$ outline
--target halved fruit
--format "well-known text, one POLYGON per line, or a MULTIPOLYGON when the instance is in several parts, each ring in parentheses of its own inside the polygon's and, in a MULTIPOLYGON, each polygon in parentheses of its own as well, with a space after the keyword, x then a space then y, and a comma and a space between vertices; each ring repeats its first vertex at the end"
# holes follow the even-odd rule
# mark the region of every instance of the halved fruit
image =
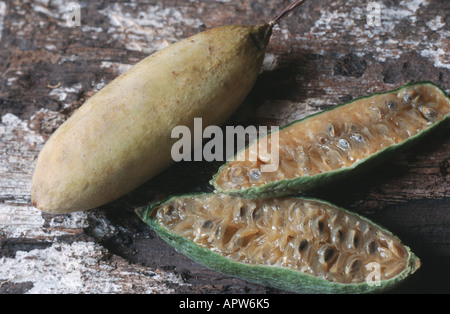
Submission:
POLYGON ((223 194, 197 194, 171 198, 138 211, 138 215, 164 239, 179 251, 196 261, 220 272, 254 282, 293 292, 320 293, 363 293, 381 291, 392 287, 420 268, 420 260, 392 234, 379 226, 360 216, 323 201, 312 199, 290 197, 258 199, 249 199, 223 194))
POLYGON ((248 160, 250 150, 256 151, 261 140, 267 141, 266 147, 270 147, 271 134, 253 143, 237 154, 234 159, 222 166, 211 182, 217 192, 236 193, 248 197, 257 197, 280 196, 307 191, 331 180, 354 171, 369 162, 396 150, 415 141, 450 118, 450 99, 439 87, 427 82, 418 82, 406 85, 400 89, 355 100, 349 103, 337 106, 293 123, 277 132, 279 144, 278 155, 278 170, 271 172, 264 172, 262 167, 271 161, 266 154, 258 155, 255 161, 248 160))

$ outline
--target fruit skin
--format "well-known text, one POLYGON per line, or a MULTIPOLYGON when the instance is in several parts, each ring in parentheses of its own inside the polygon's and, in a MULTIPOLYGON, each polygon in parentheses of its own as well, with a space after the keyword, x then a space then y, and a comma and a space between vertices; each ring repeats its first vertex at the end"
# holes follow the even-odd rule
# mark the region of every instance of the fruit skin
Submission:
POLYGON ((272 29, 267 23, 255 26, 223 26, 200 33, 170 46, 144 59, 106 86, 83 105, 52 135, 40 153, 33 176, 31 196, 33 206, 50 213, 64 213, 95 208, 118 198, 142 184, 172 164, 171 148, 176 139, 170 138, 173 127, 180 125, 188 126, 192 131, 194 117, 203 117, 203 127, 222 124, 244 100, 258 76, 272 29))
MULTIPOLYGON (((369 157, 361 160, 351 166, 310 176, 305 176, 277 181, 271 182, 261 186, 239 190, 224 190, 216 183, 216 179, 220 172, 229 164, 226 163, 220 167, 218 171, 213 177, 210 182, 214 187, 217 192, 240 196, 250 198, 256 198, 275 197, 305 193, 332 183, 340 179, 346 178, 366 170, 381 162, 396 153, 411 146, 440 126, 450 121, 450 114, 447 114, 445 117, 428 128, 410 137, 402 143, 389 146, 381 150, 369 157)), ((435 88, 439 91, 449 100, 449 96, 440 87, 431 82, 425 81, 411 82, 397 89, 385 92, 375 93, 365 97, 361 97, 314 114, 293 122, 279 129, 279 131, 288 128, 293 125, 314 117, 326 112, 335 110, 343 106, 361 99, 366 99, 376 95, 386 94, 399 91, 407 87, 417 85, 429 85, 435 88)))
MULTIPOLYGON (((178 196, 172 196, 165 200, 146 207, 139 208, 135 211, 141 219, 147 224, 165 241, 172 246, 178 251, 195 261, 205 266, 225 274, 240 278, 248 281, 295 293, 342 294, 379 293, 393 288, 417 270, 421 266, 420 259, 406 246, 404 246, 407 251, 409 256, 406 268, 396 276, 388 280, 384 280, 380 281, 380 285, 373 285, 371 286, 366 283, 348 284, 332 282, 306 274, 291 269, 273 266, 253 265, 233 261, 210 250, 201 247, 192 241, 182 236, 177 235, 160 225, 156 219, 151 215, 153 210, 159 206, 177 197, 184 197, 200 195, 214 195, 209 193, 201 193, 197 194, 190 194, 178 196)), ((300 198, 306 200, 313 200, 339 209, 347 213, 351 212, 332 204, 325 201, 312 198, 300 198)), ((351 213, 383 230, 389 234, 393 234, 383 228, 367 219, 354 213, 351 213)))

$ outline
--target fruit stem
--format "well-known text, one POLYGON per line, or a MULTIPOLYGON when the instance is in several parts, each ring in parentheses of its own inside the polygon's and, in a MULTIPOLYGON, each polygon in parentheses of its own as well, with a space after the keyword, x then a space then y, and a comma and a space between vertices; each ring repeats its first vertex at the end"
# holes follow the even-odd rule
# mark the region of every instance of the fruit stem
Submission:
POLYGON ((297 0, 289 5, 285 8, 273 19, 268 23, 272 28, 277 24, 286 16, 293 12, 298 6, 302 4, 305 0, 297 0))

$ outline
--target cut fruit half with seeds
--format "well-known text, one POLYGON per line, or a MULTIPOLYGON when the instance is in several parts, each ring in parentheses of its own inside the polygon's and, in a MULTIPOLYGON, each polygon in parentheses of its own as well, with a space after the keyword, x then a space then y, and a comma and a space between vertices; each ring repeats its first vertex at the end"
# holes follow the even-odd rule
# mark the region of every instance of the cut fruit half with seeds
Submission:
POLYGON ((320 293, 364 293, 381 291, 392 287, 420 268, 420 260, 391 233, 362 217, 323 201, 312 199, 290 197, 258 199, 248 199, 222 194, 197 194, 171 198, 138 211, 138 215, 164 239, 179 251, 196 261, 218 271, 250 281, 293 292, 320 293))
POLYGON ((439 125, 450 119, 450 99, 439 87, 427 82, 416 82, 390 92, 376 94, 337 106, 293 123, 283 128, 277 133, 279 158, 278 169, 272 173, 262 171, 266 161, 261 159, 254 161, 245 158, 251 150, 257 151, 260 140, 271 142, 271 134, 255 142, 236 155, 234 159, 222 166, 211 182, 218 192, 235 193, 248 197, 257 197, 280 196, 307 191, 344 175, 352 173, 382 156, 414 142, 439 125), (257 170, 260 174, 257 178, 253 175, 257 170))

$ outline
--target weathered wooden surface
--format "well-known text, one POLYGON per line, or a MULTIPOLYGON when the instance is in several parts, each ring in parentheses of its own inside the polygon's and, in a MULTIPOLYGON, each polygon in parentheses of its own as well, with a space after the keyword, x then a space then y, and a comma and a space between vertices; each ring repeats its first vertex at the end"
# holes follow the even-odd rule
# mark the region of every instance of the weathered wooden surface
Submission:
MULTIPOLYGON (((290 1, 277 0, 207 1, 156 0, 142 1, 81 1, 81 27, 67 25, 69 0, 0 0, 0 293, 280 293, 275 290, 222 275, 198 265, 176 252, 162 241, 136 217, 133 209, 172 194, 210 190, 208 180, 220 164, 202 162, 180 163, 121 199, 96 210, 65 215, 49 215, 34 209, 30 203, 30 183, 36 157, 49 135, 88 98, 118 75, 147 55, 171 43, 209 28, 225 24, 265 22, 290 1)), ((372 26, 367 23, 368 1, 318 0, 308 1, 275 29, 261 75, 249 97, 227 125, 282 125, 306 115, 354 98, 397 87, 411 81, 431 80, 450 92, 450 2, 434 0, 373 1, 381 7, 381 26, 372 26)), ((435 133, 420 144, 394 159, 353 179, 317 192, 318 196, 358 212, 383 225, 396 234, 422 259, 423 265, 419 272, 394 292, 450 292, 450 142, 447 128, 435 133)))

